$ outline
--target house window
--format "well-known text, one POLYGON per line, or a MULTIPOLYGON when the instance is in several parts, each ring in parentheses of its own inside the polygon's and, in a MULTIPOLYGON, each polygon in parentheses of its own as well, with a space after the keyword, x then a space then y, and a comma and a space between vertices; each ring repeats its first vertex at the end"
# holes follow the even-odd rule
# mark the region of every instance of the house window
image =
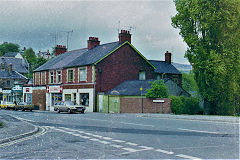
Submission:
POLYGON ((146 80, 145 71, 140 71, 139 74, 139 80, 146 80))
POLYGON ((11 86, 10 85, 10 81, 8 79, 7 83, 7 87, 11 86))
POLYGON ((57 83, 61 83, 62 81, 62 72, 61 71, 57 71, 57 83))
POLYGON ((68 82, 73 82, 74 76, 74 70, 73 69, 69 69, 68 72, 68 82))
POLYGON ((50 83, 54 83, 54 72, 52 70, 50 73, 50 83))
POLYGON ((82 81, 87 81, 87 76, 86 67, 82 68, 80 68, 79 71, 79 80, 82 81))
POLYGON ((41 77, 41 84, 43 84, 44 86, 46 77, 46 72, 42 72, 41 77))

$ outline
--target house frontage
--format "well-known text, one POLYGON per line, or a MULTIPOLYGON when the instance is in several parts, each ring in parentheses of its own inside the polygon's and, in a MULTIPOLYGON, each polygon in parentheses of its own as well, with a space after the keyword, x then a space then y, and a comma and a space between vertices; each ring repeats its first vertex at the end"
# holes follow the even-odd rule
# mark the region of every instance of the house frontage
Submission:
POLYGON ((145 58, 131 43, 131 34, 125 30, 121 30, 118 41, 104 44, 100 44, 98 37, 89 37, 87 44, 87 48, 79 49, 67 52, 67 48, 65 46, 57 45, 55 51, 55 57, 35 70, 33 75, 34 79, 33 84, 33 104, 40 106, 40 110, 48 110, 53 111, 53 105, 62 100, 70 100, 78 104, 86 106, 88 112, 97 111, 97 94, 99 93, 106 92, 112 89, 116 86, 128 80, 136 80, 140 79, 142 80, 155 79, 156 77, 155 71, 156 67, 145 58))

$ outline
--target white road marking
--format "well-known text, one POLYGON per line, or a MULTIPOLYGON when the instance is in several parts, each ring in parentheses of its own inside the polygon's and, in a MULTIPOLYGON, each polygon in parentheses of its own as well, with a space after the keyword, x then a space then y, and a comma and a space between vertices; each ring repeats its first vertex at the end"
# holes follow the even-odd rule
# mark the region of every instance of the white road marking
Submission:
POLYGON ((188 131, 195 132, 204 133, 208 133, 219 134, 216 132, 211 132, 207 131, 193 130, 189 129, 177 128, 180 130, 188 131))
POLYGON ((118 145, 109 145, 116 148, 122 148, 124 146, 118 145))
POLYGON ((88 133, 84 133, 84 134, 92 136, 94 134, 88 133))
POLYGON ((128 142, 126 143, 124 144, 126 144, 134 146, 135 146, 139 145, 134 143, 128 142))
POLYGON ((112 138, 108 137, 102 137, 102 139, 108 140, 112 140, 112 138))
POLYGON ((99 141, 99 139, 92 138, 94 139, 90 139, 88 140, 95 141, 99 141))
POLYGON ((98 135, 92 135, 93 137, 102 138, 102 136, 98 135))
POLYGON ((195 157, 182 154, 180 154, 175 156, 188 159, 197 160, 202 160, 199 158, 195 157))
POLYGON ((127 151, 130 152, 136 152, 139 151, 132 148, 122 148, 122 149, 127 151))
POLYGON ((173 152, 169 151, 171 152, 165 150, 159 149, 155 150, 155 151, 167 154, 171 154, 170 155, 175 153, 173 152))
POLYGON ((111 140, 114 142, 120 143, 124 143, 126 141, 118 140, 111 140))
POLYGON ((140 147, 148 150, 153 149, 155 149, 153 147, 143 146, 138 146, 140 147))
POLYGON ((100 143, 105 144, 110 144, 110 142, 105 141, 101 141, 99 140, 100 143))
POLYGON ((143 126, 150 127, 154 127, 154 125, 147 125, 134 123, 121 122, 119 123, 132 125, 143 126))

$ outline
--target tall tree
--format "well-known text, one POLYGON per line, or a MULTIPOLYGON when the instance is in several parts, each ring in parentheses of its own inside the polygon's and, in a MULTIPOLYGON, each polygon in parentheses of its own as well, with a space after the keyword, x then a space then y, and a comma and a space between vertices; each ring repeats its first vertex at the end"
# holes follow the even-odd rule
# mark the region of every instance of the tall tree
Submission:
POLYGON ((239 112, 240 104, 240 36, 240 1, 238 0, 174 0, 177 12, 177 13, 172 19, 172 23, 173 27, 180 29, 180 34, 188 46, 185 55, 193 66, 195 77, 200 93, 203 97, 207 105, 206 105, 209 110, 210 114, 232 114, 239 112))
POLYGON ((25 75, 26 76, 29 78, 32 78, 33 76, 33 70, 34 70, 37 63, 37 58, 35 53, 32 48, 29 48, 25 50, 23 54, 23 57, 26 58, 29 64, 29 74, 25 75))
POLYGON ((19 52, 19 45, 12 43, 4 42, 6 43, 1 44, 0 47, 0 56, 1 56, 8 52, 19 52))

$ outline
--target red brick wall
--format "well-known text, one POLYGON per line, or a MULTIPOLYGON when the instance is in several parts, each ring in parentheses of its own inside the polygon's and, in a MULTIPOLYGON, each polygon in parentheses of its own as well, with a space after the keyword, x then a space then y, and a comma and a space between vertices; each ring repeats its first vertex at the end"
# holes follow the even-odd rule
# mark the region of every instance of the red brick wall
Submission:
POLYGON ((39 106, 39 110, 46 110, 46 90, 44 89, 42 90, 33 90, 32 97, 32 101, 33 105, 38 106, 39 106))
POLYGON ((154 77, 154 69, 138 54, 127 44, 126 44, 115 52, 97 64, 96 69, 96 91, 99 92, 99 91, 104 92, 109 90, 113 88, 119 84, 127 80, 138 80, 139 78, 139 71, 142 70, 146 71, 146 79, 153 79, 154 77), (101 77, 100 75, 98 71, 101 68, 102 72, 101 77), (101 91, 100 88, 100 84, 101 86, 101 91))
POLYGON ((92 66, 87 66, 87 83, 92 83, 92 66))
MULTIPOLYGON (((132 98, 120 97, 120 113, 141 113, 141 98, 132 98)), ((162 113, 161 110, 161 103, 156 103, 157 107, 157 112, 155 110, 155 103, 153 103, 153 99, 145 98, 143 98, 143 113, 158 113, 162 113)), ((166 101, 163 104, 163 113, 169 113, 173 112, 171 110, 171 100, 167 98, 163 98, 162 100, 166 101)), ((157 99, 160 100, 160 99, 160 98, 157 99)))

